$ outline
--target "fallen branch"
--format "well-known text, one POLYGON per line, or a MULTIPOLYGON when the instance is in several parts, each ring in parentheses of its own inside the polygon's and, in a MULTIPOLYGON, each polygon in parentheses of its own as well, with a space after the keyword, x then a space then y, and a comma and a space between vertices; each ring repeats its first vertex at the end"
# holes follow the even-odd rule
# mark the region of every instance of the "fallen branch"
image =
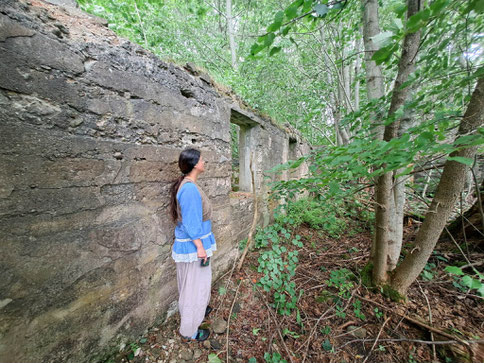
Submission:
MULTIPOLYGON (((420 284, 417 279, 417 283, 421 292, 425 299, 428 307, 429 321, 429 322, 431 325, 433 324, 432 313, 431 307, 427 296, 422 288, 420 284)), ((436 360, 437 362, 437 357, 436 352, 435 345, 432 345, 433 358, 435 362, 436 360)), ((430 332, 430 337, 433 342, 434 340, 433 332, 430 332)))
POLYGON ((371 354, 371 353, 376 345, 383 330, 385 326, 390 319, 390 317, 388 317, 384 322, 381 327, 373 344, 368 353, 368 354, 364 360, 363 363, 367 363, 366 362, 369 358, 371 354))
POLYGON ((226 349, 227 353, 226 358, 227 363, 229 363, 229 335, 230 321, 233 309, 233 307, 234 307, 241 282, 238 283, 235 294, 231 307, 227 321, 227 325, 226 342, 226 349))
POLYGON ((469 348, 471 341, 464 340, 460 338, 446 332, 440 329, 432 327, 420 321, 399 313, 383 305, 361 296, 357 295, 357 297, 364 301, 371 303, 378 306, 387 311, 397 315, 414 324, 424 328, 430 331, 438 334, 450 339, 455 340, 469 348))
MULTIPOLYGON (((383 339, 379 339, 380 342, 408 342, 425 344, 432 345, 443 345, 462 344, 456 340, 438 341, 428 341, 416 339, 398 338, 387 338, 383 339)), ((365 343, 374 341, 374 339, 354 339, 343 344, 336 349, 336 351, 340 351, 344 347, 353 343, 358 343, 360 342, 365 343)), ((474 340, 468 341, 473 344, 480 343, 484 343, 484 339, 480 339, 478 340, 474 340)))

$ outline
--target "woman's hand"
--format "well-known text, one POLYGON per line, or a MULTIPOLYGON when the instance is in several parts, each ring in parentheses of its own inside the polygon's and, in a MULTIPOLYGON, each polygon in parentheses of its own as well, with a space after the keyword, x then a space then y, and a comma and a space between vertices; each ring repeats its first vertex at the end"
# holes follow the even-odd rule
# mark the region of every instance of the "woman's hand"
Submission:
POLYGON ((193 241, 197 248, 197 257, 201 259, 204 259, 204 262, 206 262, 207 256, 207 254, 203 246, 203 244, 201 240, 199 239, 195 239, 197 240, 193 240, 193 241))
POLYGON ((197 257, 204 260, 204 262, 205 262, 207 258, 207 254, 203 246, 202 246, 198 248, 197 249, 197 257))

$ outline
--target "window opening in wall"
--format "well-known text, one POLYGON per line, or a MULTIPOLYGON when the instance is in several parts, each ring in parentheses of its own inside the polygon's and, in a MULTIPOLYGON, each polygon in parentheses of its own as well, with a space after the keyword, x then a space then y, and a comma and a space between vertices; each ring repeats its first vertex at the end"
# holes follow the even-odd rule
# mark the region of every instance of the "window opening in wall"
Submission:
MULTIPOLYGON (((288 159, 289 161, 293 161, 298 159, 297 152, 297 139, 293 137, 289 137, 288 159)), ((297 173, 296 169, 291 169, 289 170, 290 176, 289 174, 289 179, 297 179, 297 173)))
POLYGON ((252 192, 252 185, 250 167, 250 160, 251 154, 256 150, 253 150, 253 131, 257 123, 242 113, 232 109, 231 112, 231 133, 232 167, 232 191, 237 191, 252 192))
POLYGON ((240 165, 239 160, 239 146, 240 128, 237 124, 231 123, 231 143, 232 163, 231 186, 232 191, 239 191, 239 169, 240 165))

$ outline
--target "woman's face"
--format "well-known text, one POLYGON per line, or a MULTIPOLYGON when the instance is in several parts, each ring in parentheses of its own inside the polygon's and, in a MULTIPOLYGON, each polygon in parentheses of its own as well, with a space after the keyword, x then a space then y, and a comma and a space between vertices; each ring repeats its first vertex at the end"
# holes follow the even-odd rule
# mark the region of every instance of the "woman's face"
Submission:
POLYGON ((194 168, 198 170, 200 173, 205 171, 205 162, 202 155, 201 157, 200 155, 200 158, 198 162, 195 166, 194 168))

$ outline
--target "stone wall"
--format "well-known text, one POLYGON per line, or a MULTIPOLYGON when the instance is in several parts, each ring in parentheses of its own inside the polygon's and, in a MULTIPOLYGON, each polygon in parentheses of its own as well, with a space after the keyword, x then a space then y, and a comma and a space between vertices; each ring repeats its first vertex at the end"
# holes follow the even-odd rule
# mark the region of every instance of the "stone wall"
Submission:
MULTIPOLYGON (((38 0, 26 1, 3 0, 0 4, 0 244, 0 362, 74 362, 95 361, 111 347, 136 338, 147 328, 160 321, 177 297, 174 262, 169 258, 174 229, 167 214, 170 181, 178 175, 177 158, 183 147, 194 146, 201 150, 208 164, 200 182, 214 204, 214 229, 219 249, 214 259, 214 276, 220 276, 236 259, 238 241, 246 237, 252 218, 253 202, 250 192, 231 193, 231 169, 230 122, 238 123, 245 132, 241 153, 245 160, 253 159, 257 191, 261 194, 268 193, 263 171, 308 151, 308 147, 298 136, 245 108, 232 97, 217 93, 209 76, 166 63, 138 46, 118 37, 107 28, 104 21, 74 8, 62 8, 38 0)), ((267 223, 270 209, 264 203, 263 218, 267 223)))

